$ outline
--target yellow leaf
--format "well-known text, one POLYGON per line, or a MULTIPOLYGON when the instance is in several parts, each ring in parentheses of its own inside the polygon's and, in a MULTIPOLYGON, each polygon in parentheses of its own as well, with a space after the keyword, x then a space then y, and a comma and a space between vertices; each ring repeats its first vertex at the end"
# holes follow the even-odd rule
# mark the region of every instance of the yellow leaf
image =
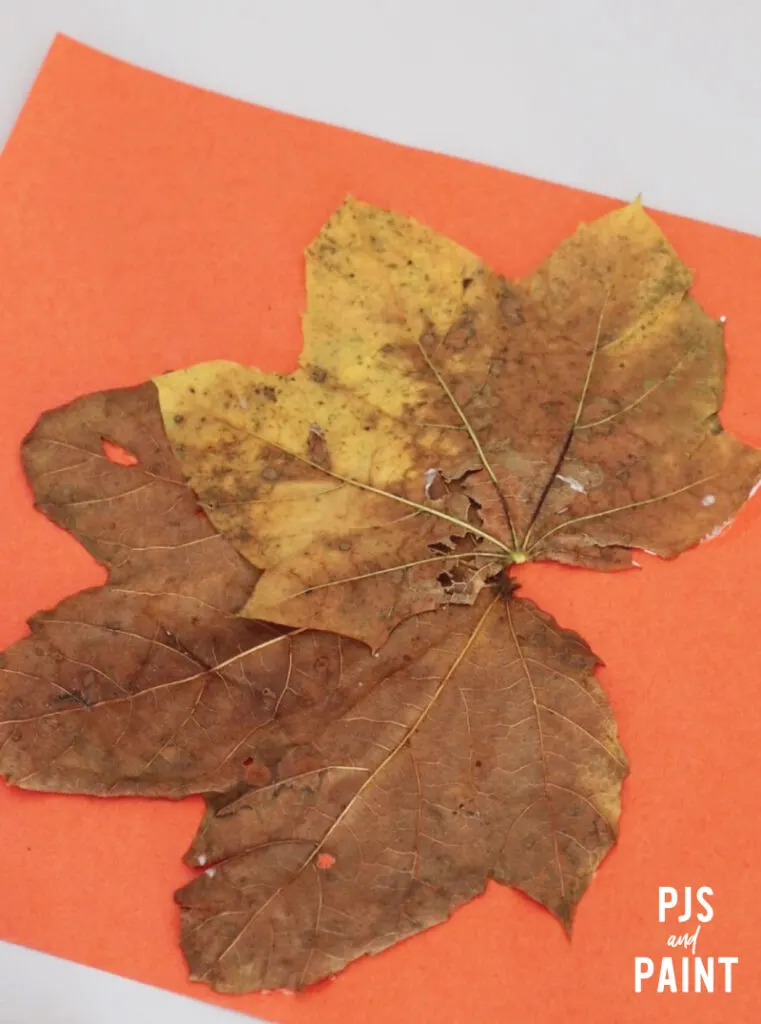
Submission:
POLYGON ((285 377, 219 361, 157 378, 165 427, 191 485, 214 523, 252 564, 265 571, 242 614, 295 626, 334 629, 378 646, 407 616, 453 602, 472 603, 481 588, 514 562, 550 559, 605 569, 630 566, 632 547, 673 556, 716 530, 734 515, 761 474, 760 453, 722 432, 718 419, 724 362, 721 329, 687 294, 692 276, 638 202, 577 230, 529 277, 509 284, 464 250, 411 220, 349 200, 328 223, 307 253, 308 300, 301 368, 285 377))

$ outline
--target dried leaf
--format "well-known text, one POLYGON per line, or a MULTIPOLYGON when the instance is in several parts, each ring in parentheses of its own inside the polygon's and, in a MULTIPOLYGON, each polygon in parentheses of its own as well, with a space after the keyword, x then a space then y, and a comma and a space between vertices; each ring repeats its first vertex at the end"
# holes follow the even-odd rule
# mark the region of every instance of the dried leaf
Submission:
POLYGON ((180 892, 183 945, 193 976, 223 991, 302 987, 445 918, 494 879, 526 891, 570 929, 575 907, 616 835, 625 762, 610 710, 593 675, 596 659, 584 641, 514 594, 510 565, 543 558, 604 569, 627 567, 635 546, 673 557, 732 518, 761 474, 761 454, 724 433, 718 420, 723 374, 722 330, 687 296, 691 275, 637 203, 580 229, 529 278, 508 284, 467 251, 406 218, 348 200, 308 250, 305 343, 300 369, 285 377, 218 361, 170 374, 140 388, 91 396, 44 416, 25 443, 24 460, 40 509, 73 533, 110 572, 106 585, 72 597, 31 621, 32 635, 6 651, 0 671, 0 773, 21 787, 101 794, 206 795, 208 810, 187 860, 207 871, 180 892))
POLYGON ((610 711, 592 672, 597 660, 577 634, 562 630, 529 602, 484 593, 474 607, 448 609, 428 616, 441 640, 416 662, 386 679, 321 734, 319 742, 282 761, 270 783, 208 813, 187 860, 208 870, 176 895, 182 909, 182 944, 193 976, 224 992, 303 987, 333 973, 363 954, 375 953, 448 917, 457 906, 482 892, 489 877, 520 888, 545 905, 569 928, 575 906, 617 833, 620 784, 627 770, 610 711))
POLYGON ((350 200, 337 212, 308 252, 308 304, 302 367, 284 377, 225 362, 207 363, 157 379, 165 426, 191 485, 214 523, 252 564, 266 571, 242 613, 275 622, 336 630, 379 647, 400 620, 450 602, 472 603, 485 582, 513 562, 548 559, 606 569, 630 566, 633 546, 673 557, 731 519, 761 474, 761 454, 722 431, 718 418, 723 378, 722 328, 685 295, 692 277, 638 203, 578 229, 533 275, 512 285, 477 263, 474 257, 409 220, 350 200))
POLYGON ((110 571, 107 584, 65 599, 51 612, 39 613, 30 621, 31 635, 9 648, 0 661, 0 771, 8 781, 23 788, 109 795, 132 794, 178 797, 191 793, 224 791, 253 781, 295 743, 312 738, 377 679, 396 668, 428 643, 414 621, 402 628, 380 658, 372 658, 365 646, 335 635, 303 631, 289 634, 282 628, 238 618, 234 613, 251 591, 257 574, 214 529, 198 508, 163 435, 154 385, 88 396, 44 416, 23 444, 24 461, 40 510, 72 533, 110 571), (104 453, 104 438, 134 456, 115 462, 104 453))

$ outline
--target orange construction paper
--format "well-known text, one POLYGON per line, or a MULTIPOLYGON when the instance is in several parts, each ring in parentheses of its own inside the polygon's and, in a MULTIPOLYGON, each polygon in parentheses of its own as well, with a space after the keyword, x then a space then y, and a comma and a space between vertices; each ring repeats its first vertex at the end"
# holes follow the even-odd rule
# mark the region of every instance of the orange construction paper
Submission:
MULTIPOLYGON (((625 788, 620 842, 583 899, 571 943, 549 914, 519 894, 495 885, 442 926, 345 971, 337 980, 304 994, 222 998, 187 980, 172 893, 192 875, 180 861, 201 814, 201 801, 106 800, 30 794, 0 787, 0 937, 286 1024, 305 1022, 636 1024, 645 1021, 739 1024, 757 1020, 761 1003, 761 935, 755 911, 761 886, 761 716, 756 695, 761 687, 761 494, 722 536, 668 563, 642 555, 642 570, 610 575, 554 566, 523 566, 524 592, 586 638, 607 664, 599 675, 610 696, 633 770, 625 788), (658 922, 658 886, 711 886, 714 919, 701 927, 698 955, 738 957, 731 994, 634 992, 634 957, 668 955, 667 937, 696 927, 658 922)), ((0 382, 1 594, 0 641, 5 645, 24 634, 26 616, 104 577, 81 547, 33 510, 18 458, 19 443, 40 412, 86 392, 136 383, 158 373, 206 359, 227 358, 286 372, 293 367, 301 344, 299 318, 304 302, 303 249, 347 193, 412 215, 473 250, 510 277, 527 272, 579 223, 612 209, 614 201, 466 162, 421 152, 221 97, 131 67, 64 38, 57 39, 0 161, 0 382)), ((655 215, 684 259, 698 271, 694 294, 712 315, 727 315, 728 371, 723 423, 746 440, 761 446, 761 239, 663 214, 655 215)))

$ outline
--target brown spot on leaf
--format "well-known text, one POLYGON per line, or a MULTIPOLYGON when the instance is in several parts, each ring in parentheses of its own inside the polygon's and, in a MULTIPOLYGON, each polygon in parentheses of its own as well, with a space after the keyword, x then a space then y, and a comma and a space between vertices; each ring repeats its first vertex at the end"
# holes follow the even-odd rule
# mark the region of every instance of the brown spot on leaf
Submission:
POLYGON ((325 469, 330 469, 330 453, 326 439, 320 427, 315 424, 310 425, 307 440, 307 455, 310 461, 320 466, 325 469))
POLYGON ((244 769, 244 779, 246 784, 252 787, 257 788, 265 786, 269 783, 272 777, 272 770, 266 765, 257 761, 252 757, 248 757, 243 761, 244 769))
POLYGON ((522 309, 521 300, 518 294, 505 286, 503 293, 499 301, 499 312, 507 327, 520 327, 526 321, 522 309))

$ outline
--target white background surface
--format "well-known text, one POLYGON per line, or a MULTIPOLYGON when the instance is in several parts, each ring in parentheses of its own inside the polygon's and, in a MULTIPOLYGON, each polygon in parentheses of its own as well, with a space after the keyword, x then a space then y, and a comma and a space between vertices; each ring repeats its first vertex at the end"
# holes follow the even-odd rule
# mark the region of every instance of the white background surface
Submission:
MULTIPOLYGON (((189 82, 279 109, 353 128, 401 142, 482 161, 626 199, 641 193, 649 205, 761 234, 759 112, 761 108, 761 8, 754 0, 640 0, 635 4, 603 0, 138 0, 0 0, 0 143, 5 139, 57 30, 129 61, 189 82)), ((81 967, 0 943, 0 1024, 221 1024, 248 1019, 81 967)))

